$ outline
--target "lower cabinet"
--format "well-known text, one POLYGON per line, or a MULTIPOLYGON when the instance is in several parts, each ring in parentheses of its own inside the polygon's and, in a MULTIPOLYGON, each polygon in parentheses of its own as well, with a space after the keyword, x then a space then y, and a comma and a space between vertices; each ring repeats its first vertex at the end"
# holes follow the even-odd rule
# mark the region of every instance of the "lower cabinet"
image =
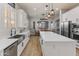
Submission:
POLYGON ((0 56, 3 56, 3 50, 0 50, 0 56))
POLYGON ((21 42, 18 46, 17 51, 17 55, 19 56, 22 52, 23 48, 22 44, 23 46, 23 42, 21 42))
POLYGON ((18 46, 17 51, 17 55, 20 56, 26 46, 26 44, 27 44, 29 39, 27 38, 23 40, 18 46))
POLYGON ((44 56, 75 56, 76 54, 75 44, 71 42, 43 42, 43 44, 41 44, 43 55, 44 56), (74 45, 73 46, 73 44, 74 44, 74 45))
MULTIPOLYGON (((17 56, 20 56, 26 46, 27 42, 28 44, 29 38, 28 37, 25 39, 18 45, 17 50, 17 56)), ((0 56, 4 56, 4 50, 0 50, 0 56)))
POLYGON ((23 45, 24 47, 22 48, 25 48, 27 43, 28 43, 29 39, 28 38, 24 40, 23 41, 24 44, 23 45))

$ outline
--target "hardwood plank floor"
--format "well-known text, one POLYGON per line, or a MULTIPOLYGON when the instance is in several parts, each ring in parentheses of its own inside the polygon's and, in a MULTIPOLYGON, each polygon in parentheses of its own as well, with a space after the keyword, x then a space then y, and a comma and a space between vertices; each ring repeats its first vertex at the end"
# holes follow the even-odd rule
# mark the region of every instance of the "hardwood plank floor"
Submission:
POLYGON ((31 36, 29 41, 22 54, 20 55, 23 56, 42 56, 42 52, 39 39, 39 36, 31 36))
POLYGON ((76 48, 76 56, 79 56, 79 48, 76 48))
MULTIPOLYGON (((42 56, 42 52, 39 39, 39 36, 31 36, 29 41, 22 54, 20 55, 23 56, 42 56)), ((76 48, 76 56, 79 56, 79 48, 76 48)))

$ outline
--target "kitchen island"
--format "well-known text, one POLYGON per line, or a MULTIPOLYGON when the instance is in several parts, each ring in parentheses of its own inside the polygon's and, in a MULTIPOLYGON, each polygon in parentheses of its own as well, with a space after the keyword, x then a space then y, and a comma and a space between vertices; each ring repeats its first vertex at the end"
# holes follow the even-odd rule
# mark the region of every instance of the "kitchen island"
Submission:
POLYGON ((52 32, 46 31, 40 31, 40 40, 42 51, 44 56, 75 56, 76 54, 76 47, 75 49, 76 45, 76 41, 75 41, 71 39, 58 34, 52 32))

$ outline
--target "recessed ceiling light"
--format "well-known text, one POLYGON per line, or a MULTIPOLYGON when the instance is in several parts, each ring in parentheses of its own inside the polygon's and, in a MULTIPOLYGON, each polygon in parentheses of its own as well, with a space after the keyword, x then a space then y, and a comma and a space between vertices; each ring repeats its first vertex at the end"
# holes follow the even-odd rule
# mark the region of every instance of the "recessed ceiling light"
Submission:
POLYGON ((35 7, 34 10, 37 10, 35 7))
POLYGON ((49 9, 45 8, 45 12, 46 11, 49 9))
POLYGON ((59 9, 59 8, 55 8, 57 12, 59 9))

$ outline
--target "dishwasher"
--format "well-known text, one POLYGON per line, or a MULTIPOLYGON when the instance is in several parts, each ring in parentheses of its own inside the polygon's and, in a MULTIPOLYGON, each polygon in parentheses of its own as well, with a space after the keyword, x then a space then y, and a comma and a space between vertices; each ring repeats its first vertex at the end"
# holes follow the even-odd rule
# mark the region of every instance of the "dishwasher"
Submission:
POLYGON ((6 48, 4 50, 4 56, 17 56, 17 41, 15 42, 6 48))

